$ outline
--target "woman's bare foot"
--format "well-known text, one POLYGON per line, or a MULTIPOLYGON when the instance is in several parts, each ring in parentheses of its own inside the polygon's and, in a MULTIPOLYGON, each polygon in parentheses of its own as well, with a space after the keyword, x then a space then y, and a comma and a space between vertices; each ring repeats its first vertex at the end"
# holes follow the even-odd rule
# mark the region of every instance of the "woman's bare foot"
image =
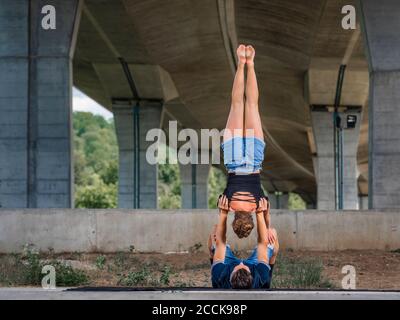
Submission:
POLYGON ((237 48, 238 64, 239 65, 244 66, 246 63, 246 46, 242 44, 237 48))
POLYGON ((250 45, 246 47, 246 62, 248 66, 254 66, 255 50, 251 45, 250 45))

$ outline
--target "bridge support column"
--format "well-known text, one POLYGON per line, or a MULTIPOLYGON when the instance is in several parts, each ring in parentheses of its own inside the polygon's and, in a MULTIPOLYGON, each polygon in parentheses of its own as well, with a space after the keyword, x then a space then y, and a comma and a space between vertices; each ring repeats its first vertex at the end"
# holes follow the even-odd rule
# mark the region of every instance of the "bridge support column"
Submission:
POLYGON ((380 1, 362 0, 360 4, 366 47, 368 52, 370 72, 369 126, 369 208, 374 209, 400 208, 400 165, 400 89, 400 61, 399 57, 400 47, 400 39, 399 35, 400 25, 400 2, 395 0, 384 0, 380 1))
POLYGON ((180 171, 181 185, 181 207, 184 209, 199 208, 208 208, 208 180, 210 169, 210 164, 191 164, 185 165, 179 164, 180 171))
POLYGON ((13 208, 69 208, 73 206, 73 175, 71 138, 72 100, 72 60, 80 15, 80 4, 78 0, 65 1, 59 0, 44 1, 38 0, 3 0, 0 6, 0 37, 1 41, 0 52, 0 207, 13 208), (55 29, 43 29, 42 20, 46 14, 42 14, 42 8, 46 5, 52 5, 55 9, 55 29))
MULTIPOLYGON (((312 111, 312 122, 317 151, 316 167, 317 187, 317 209, 322 210, 335 210, 335 171, 334 148, 333 117, 332 113, 325 111, 312 111)), ((358 175, 357 162, 357 152, 361 119, 359 113, 350 113, 357 116, 356 128, 343 129, 343 209, 356 210, 359 208, 357 179, 358 175)), ((346 122, 346 118, 349 113, 341 113, 342 122, 346 122)))
POLYGON ((288 205, 289 195, 288 193, 269 193, 268 195, 270 202, 271 208, 274 209, 288 209, 288 205))
POLYGON ((368 197, 369 199, 368 195, 363 195, 359 196, 359 204, 360 210, 368 210, 368 197))
POLYGON ((119 147, 119 181, 118 208, 157 208, 158 198, 157 188, 158 172, 158 168, 157 164, 150 164, 146 159, 146 154, 147 148, 155 142, 146 142, 146 133, 151 129, 160 128, 162 105, 159 103, 152 103, 149 102, 141 104, 138 108, 138 127, 135 131, 135 126, 134 107, 125 105, 114 105, 113 110, 115 122, 117 138, 119 147), (137 170, 135 175, 135 163, 138 165, 137 170), (133 143, 136 140, 138 144, 133 143))

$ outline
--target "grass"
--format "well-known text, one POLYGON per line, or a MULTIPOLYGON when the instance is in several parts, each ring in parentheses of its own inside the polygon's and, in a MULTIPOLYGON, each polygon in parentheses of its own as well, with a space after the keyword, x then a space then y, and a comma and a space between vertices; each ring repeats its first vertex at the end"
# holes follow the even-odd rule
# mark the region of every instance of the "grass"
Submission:
POLYGON ((106 257, 103 255, 101 255, 96 258, 96 262, 95 263, 97 268, 101 270, 103 270, 105 266, 106 262, 106 257))
POLYGON ((160 283, 165 286, 169 285, 170 283, 171 268, 168 266, 164 266, 164 270, 163 268, 160 278, 160 283))
POLYGON ((70 266, 60 261, 54 260, 42 260, 39 253, 27 248, 23 254, 13 254, 2 258, 3 261, 0 266, 0 285, 11 286, 23 286, 27 285, 40 286, 42 279, 45 275, 41 272, 45 265, 50 265, 55 268, 56 278, 56 285, 61 287, 66 286, 76 286, 85 284, 88 282, 88 278, 84 271, 74 269, 70 266))
POLYGON ((131 286, 129 287, 136 286, 142 286, 150 283, 151 278, 151 274, 149 270, 145 267, 141 269, 142 270, 129 272, 127 275, 123 275, 120 277, 119 284, 123 286, 131 286))
POLYGON ((142 268, 136 271, 132 271, 126 274, 121 274, 118 283, 118 285, 133 287, 137 286, 142 287, 148 286, 163 287, 167 287, 170 283, 170 278, 172 274, 171 267, 167 265, 163 267, 159 276, 157 271, 150 271, 148 264, 142 268))
MULTIPOLYGON (((56 286, 73 286, 88 285, 97 286, 101 285, 116 286, 143 287, 183 287, 210 286, 210 263, 207 255, 199 259, 191 259, 191 255, 180 259, 179 263, 168 263, 163 256, 157 256, 145 255, 128 252, 118 252, 114 254, 100 255, 86 255, 77 253, 60 255, 53 252, 39 253, 27 248, 23 254, 0 255, 0 286, 23 286, 27 285, 40 286, 43 277, 42 268, 46 265, 52 265, 56 270, 56 286), (80 262, 72 265, 66 263, 64 259, 80 262), (72 266, 83 269, 77 269, 72 266)), ((309 258, 289 258, 283 253, 278 256, 272 280, 272 288, 306 289, 333 288, 333 284, 323 277, 323 266, 321 261, 309 258)))
POLYGON ((272 288, 306 289, 327 288, 333 288, 333 284, 328 280, 323 277, 323 265, 321 261, 313 259, 300 259, 288 258, 284 256, 280 256, 277 260, 273 273, 272 284, 272 288))

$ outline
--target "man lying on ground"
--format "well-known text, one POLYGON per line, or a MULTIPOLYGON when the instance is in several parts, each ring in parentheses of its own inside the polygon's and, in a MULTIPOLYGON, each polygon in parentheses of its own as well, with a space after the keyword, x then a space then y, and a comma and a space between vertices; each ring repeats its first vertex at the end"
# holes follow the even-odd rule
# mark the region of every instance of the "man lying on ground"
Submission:
POLYGON ((247 259, 243 260, 236 257, 227 243, 226 245, 226 227, 228 212, 228 199, 224 196, 219 199, 219 220, 214 232, 210 236, 209 240, 210 258, 212 258, 211 276, 213 288, 233 289, 270 288, 273 269, 279 249, 279 244, 276 230, 269 227, 270 217, 268 203, 266 199, 261 199, 259 208, 256 212, 258 238, 256 247, 252 253, 247 259), (215 240, 215 246, 212 245, 215 240))

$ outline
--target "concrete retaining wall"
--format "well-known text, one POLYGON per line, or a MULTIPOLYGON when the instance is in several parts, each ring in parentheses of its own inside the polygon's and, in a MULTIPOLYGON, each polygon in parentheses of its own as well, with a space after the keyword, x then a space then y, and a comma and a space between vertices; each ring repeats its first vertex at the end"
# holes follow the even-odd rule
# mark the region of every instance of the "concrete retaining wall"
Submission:
MULTIPOLYGON (((217 210, 81 210, 59 209, 0 209, 0 253, 20 252, 25 244, 33 244, 42 250, 52 249, 56 252, 106 252, 127 251, 133 248, 141 252, 177 252, 186 251, 201 244, 200 250, 206 250, 207 238, 213 224, 217 223, 217 210)), ((278 231, 282 248, 291 248, 297 250, 333 250, 356 249, 377 249, 388 250, 400 248, 400 211, 351 211, 337 212, 312 210, 295 212, 282 210, 272 210, 272 224, 278 231)), ((255 229, 247 240, 238 240, 232 231, 232 227, 228 226, 228 243, 239 249, 250 249, 256 244, 255 229)), ((231 214, 229 224, 233 218, 231 214)))

